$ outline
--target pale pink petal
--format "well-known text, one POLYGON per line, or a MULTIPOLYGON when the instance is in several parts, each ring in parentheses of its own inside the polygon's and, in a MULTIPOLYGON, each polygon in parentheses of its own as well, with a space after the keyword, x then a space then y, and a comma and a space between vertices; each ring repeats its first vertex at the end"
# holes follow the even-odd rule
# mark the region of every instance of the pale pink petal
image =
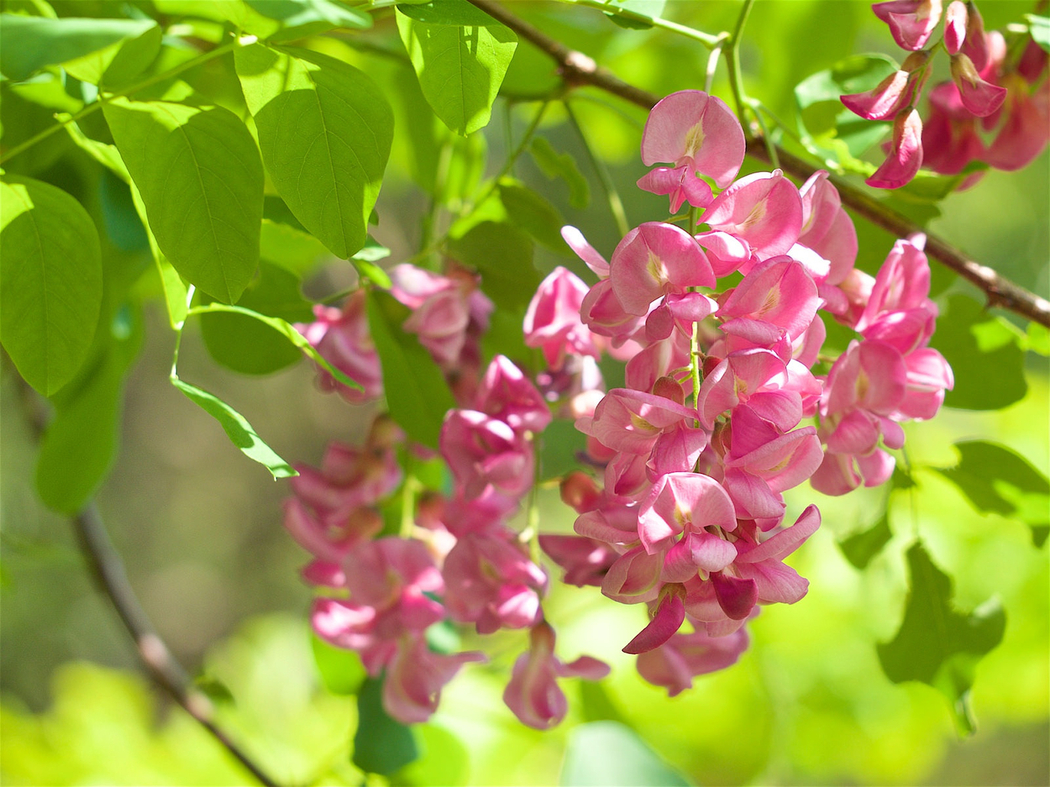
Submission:
POLYGON ((562 226, 561 235, 565 241, 570 247, 587 265, 592 271, 602 278, 606 278, 609 274, 609 263, 587 241, 579 229, 570 225, 562 226))
POLYGON ((611 261, 611 279, 614 293, 626 312, 637 315, 646 315, 652 301, 670 292, 684 292, 686 288, 696 286, 715 287, 715 278, 705 254, 693 236, 675 225, 659 222, 647 222, 630 231, 617 246, 611 261))
POLYGON ((798 190, 778 169, 771 173, 756 173, 738 180, 715 199, 699 219, 714 230, 727 232, 744 239, 762 259, 785 253, 797 241, 802 225, 802 205, 798 190))

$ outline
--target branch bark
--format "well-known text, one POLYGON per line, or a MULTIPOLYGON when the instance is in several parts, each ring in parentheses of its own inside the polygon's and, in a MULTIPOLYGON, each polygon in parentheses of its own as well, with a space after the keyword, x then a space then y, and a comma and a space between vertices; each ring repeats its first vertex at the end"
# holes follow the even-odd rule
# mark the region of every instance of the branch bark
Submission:
MULTIPOLYGON (((571 49, 515 15, 494 0, 468 0, 473 4, 537 47, 557 63, 567 86, 591 85, 643 108, 650 109, 661 97, 621 80, 587 55, 571 49)), ((1050 302, 1001 276, 991 268, 975 261, 940 237, 927 233, 925 253, 984 291, 988 305, 1011 311, 1050 328, 1050 302)), ((844 204, 865 219, 899 237, 925 231, 911 220, 882 203, 863 190, 833 175, 830 180, 837 188, 844 204)), ((781 169, 800 180, 805 180, 820 168, 781 148, 775 147, 781 169)), ((747 154, 762 161, 770 162, 767 141, 750 133, 747 144, 747 154)))
MULTIPOLYGON (((92 502, 71 519, 82 552, 98 585, 109 599, 133 641, 139 658, 152 680, 204 728, 264 787, 279 787, 277 783, 264 771, 215 723, 213 707, 209 698, 194 688, 186 672, 151 623, 127 577, 122 559, 110 539, 96 505, 92 502)), ((46 427, 47 414, 42 402, 19 376, 23 398, 31 425, 39 438, 46 427)))

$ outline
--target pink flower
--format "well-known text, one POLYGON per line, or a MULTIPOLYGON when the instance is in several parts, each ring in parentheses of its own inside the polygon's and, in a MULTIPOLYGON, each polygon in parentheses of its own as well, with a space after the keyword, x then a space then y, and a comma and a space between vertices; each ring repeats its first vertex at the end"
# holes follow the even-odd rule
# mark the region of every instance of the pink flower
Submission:
MULTIPOLYGON (((640 506, 637 525, 639 538, 648 553, 665 552, 672 547, 676 538, 684 532, 701 532, 710 527, 716 527, 731 532, 736 528, 736 512, 730 499, 721 485, 710 476, 689 472, 679 472, 663 475, 653 486, 640 506)), ((717 563, 722 567, 730 562, 735 551, 722 545, 705 541, 696 543, 697 548, 703 547, 700 559, 717 563)))
POLYGON ((510 680, 503 695, 504 701, 521 722, 536 729, 545 730, 557 725, 564 717, 567 711, 567 703, 563 693, 557 684, 557 678, 582 677, 589 680, 600 680, 610 672, 608 666, 594 658, 583 656, 566 665, 554 655, 555 633, 547 623, 541 622, 530 630, 530 649, 516 660, 510 680))
POLYGON ((597 359, 601 357, 591 332, 582 322, 580 314, 582 303, 588 291, 587 285, 568 269, 559 266, 549 275, 541 283, 530 303, 524 321, 525 342, 528 347, 542 347, 546 363, 555 370, 563 365, 566 355, 589 355, 597 359))
POLYGON ((736 288, 723 294, 718 315, 724 319, 743 318, 766 322, 785 330, 792 339, 799 337, 806 331, 813 320, 820 303, 815 282, 802 264, 788 257, 781 256, 768 259, 757 265, 748 273, 736 288))
POLYGON ((1006 97, 1007 89, 990 83, 981 78, 967 54, 960 53, 951 56, 951 72, 954 83, 959 90, 961 100, 964 107, 975 116, 984 117, 991 115, 999 109, 1006 97))
POLYGON ((725 636, 714 637, 701 630, 686 634, 676 634, 660 647, 638 655, 637 668, 641 676, 651 684, 667 688, 669 696, 673 697, 692 686, 693 677, 726 668, 737 662, 749 642, 746 630, 741 628, 725 636))
POLYGON ((929 73, 926 66, 930 56, 927 52, 913 52, 905 61, 901 69, 888 76, 872 90, 867 92, 840 96, 842 103, 849 109, 860 117, 870 120, 891 120, 903 109, 915 104, 929 73))
POLYGON ((594 437, 609 448, 634 454, 647 455, 652 449, 659 437, 685 419, 695 418, 695 411, 662 397, 627 389, 612 389, 596 407, 593 417, 577 419, 576 426, 579 431, 594 437))
POLYGON ((338 391, 343 398, 352 403, 363 403, 382 396, 382 373, 368 325, 365 290, 358 290, 348 297, 341 310, 319 304, 314 306, 315 322, 308 324, 299 324, 295 326, 318 352, 330 363, 362 386, 361 390, 352 389, 336 381, 327 371, 318 367, 318 386, 326 392, 338 391))
POLYGON ((873 5, 872 9, 878 18, 887 23, 896 42, 903 49, 915 51, 923 48, 940 20, 942 12, 942 0, 892 0, 873 5))
POLYGON ((677 213, 684 201, 697 208, 706 207, 714 197, 711 188, 706 181, 697 178, 690 165, 686 164, 675 168, 659 167, 652 170, 637 181, 638 188, 659 195, 669 195, 670 213, 677 213))
POLYGON ((425 636, 416 635, 404 638, 388 663, 383 683, 383 707, 389 715, 404 724, 425 723, 437 709, 441 690, 455 675, 464 663, 487 661, 486 657, 478 652, 467 652, 449 655, 434 653, 428 648, 425 636))
POLYGON ((534 466, 532 446, 506 422, 475 410, 452 410, 445 417, 440 436, 440 449, 457 483, 468 499, 481 496, 490 486, 499 493, 516 497, 520 496, 532 486, 534 466))
POLYGON ((613 293, 628 314, 645 315, 653 301, 669 293, 682 293, 692 286, 714 287, 715 283, 714 275, 702 249, 691 235, 675 225, 659 222, 647 222, 628 232, 614 251, 610 265, 613 293))
POLYGON ((778 169, 771 173, 757 173, 738 180, 715 199, 700 218, 700 222, 708 224, 712 230, 727 232, 747 241, 753 252, 763 259, 783 254, 797 241, 802 225, 802 206, 798 190, 778 169))
POLYGON ((479 411, 505 422, 518 432, 542 432, 551 421, 551 413, 544 399, 529 379, 505 356, 497 354, 489 365, 475 395, 475 406, 479 411))
POLYGON ((968 19, 967 4, 959 0, 953 0, 949 5, 945 14, 944 44, 948 53, 953 55, 959 52, 967 35, 968 19))
POLYGON ((563 578, 564 583, 580 587, 587 586, 599 586, 612 563, 618 558, 619 554, 605 543, 590 538, 568 535, 539 535, 540 546, 547 555, 552 560, 566 572, 563 578))
POLYGON ((470 533, 461 537, 446 558, 443 569, 446 588, 445 601, 453 618, 461 622, 475 623, 479 634, 490 634, 501 628, 520 628, 532 625, 541 617, 540 596, 546 592, 548 579, 545 571, 531 561, 509 531, 493 529, 487 532, 470 533))
POLYGON ((916 175, 923 161, 922 134, 922 122, 916 109, 911 109, 898 114, 893 125, 893 140, 890 154, 881 166, 865 182, 872 187, 889 189, 898 188, 906 184, 916 175))
POLYGON ((722 100, 697 90, 688 90, 671 94, 656 104, 651 111, 642 135, 641 154, 644 165, 651 166, 657 163, 672 163, 679 167, 688 167, 689 172, 711 177, 720 188, 725 188, 735 177, 743 160, 746 145, 742 128, 732 111, 722 100))

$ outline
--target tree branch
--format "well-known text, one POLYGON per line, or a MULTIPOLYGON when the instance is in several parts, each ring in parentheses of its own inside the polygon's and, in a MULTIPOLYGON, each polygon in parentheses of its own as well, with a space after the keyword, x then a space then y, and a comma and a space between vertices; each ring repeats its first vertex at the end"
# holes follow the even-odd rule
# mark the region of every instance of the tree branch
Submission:
MULTIPOLYGON (((96 505, 92 502, 71 519, 82 552, 97 583, 109 599, 134 642, 139 658, 153 681, 202 726, 265 787, 278 787, 278 783, 269 776, 243 751, 229 737, 214 721, 213 707, 207 696, 195 689, 185 671, 152 625, 127 578, 122 559, 110 540, 96 505)), ((39 438, 46 428, 47 414, 42 402, 19 375, 23 398, 32 427, 39 438)))
MULTIPOLYGON (((571 49, 508 11, 494 0, 468 0, 473 4, 533 44, 556 62, 568 86, 591 85, 643 108, 650 109, 661 97, 624 82, 583 53, 571 49)), ((1001 276, 991 268, 973 261, 961 251, 937 236, 927 234, 925 253, 975 285, 985 293, 988 305, 1005 309, 1050 328, 1050 302, 1001 276)), ((830 179, 838 190, 843 203, 858 215, 899 237, 924 231, 908 218, 885 205, 867 193, 833 175, 830 179)), ((779 147, 774 147, 782 170, 804 181, 820 168, 779 147)), ((763 137, 748 135, 747 154, 766 163, 771 159, 763 137)))

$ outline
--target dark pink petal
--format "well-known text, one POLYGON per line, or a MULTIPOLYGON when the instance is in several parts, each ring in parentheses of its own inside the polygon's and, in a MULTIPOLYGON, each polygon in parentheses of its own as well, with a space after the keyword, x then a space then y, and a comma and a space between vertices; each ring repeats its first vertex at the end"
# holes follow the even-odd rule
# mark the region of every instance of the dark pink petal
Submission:
POLYGON ((509 358, 497 354, 489 365, 476 394, 475 405, 478 410, 503 421, 518 431, 542 432, 551 421, 551 414, 546 402, 533 384, 509 358))
POLYGON ((898 114, 894 122, 893 142, 891 151, 886 160, 866 182, 871 187, 892 189, 901 187, 913 178, 921 166, 923 158, 922 139, 922 122, 917 110, 912 109, 898 114))
POLYGON ((1019 86, 1010 85, 1010 97, 1004 109, 1007 113, 1004 125, 988 148, 982 159, 995 168, 1013 171, 1028 165, 1045 148, 1050 137, 1047 132, 1050 121, 1050 81, 1044 80, 1031 95, 1019 86))
POLYGON ((563 582, 580 587, 589 585, 600 586, 603 576, 619 554, 602 542, 578 536, 545 534, 539 536, 539 543, 545 554, 566 571, 563 582))
POLYGON ((630 654, 640 654, 651 650, 662 645, 680 629, 685 617, 684 605, 680 595, 672 592, 663 596, 650 623, 623 648, 623 652, 630 654))
POLYGON ((638 180, 637 187, 655 194, 669 196, 669 209, 672 214, 677 213, 683 202, 688 202, 692 207, 703 208, 710 203, 713 197, 710 186, 694 174, 690 165, 686 164, 675 168, 657 167, 638 180))
POLYGON ((748 550, 743 550, 739 541, 737 545, 738 554, 735 561, 738 565, 770 560, 779 562, 792 553, 818 529, 821 521, 820 513, 815 505, 808 505, 792 526, 778 532, 764 541, 759 545, 748 550))
POLYGON ((716 598, 719 605, 728 617, 734 620, 742 620, 750 614, 758 599, 757 583, 752 579, 742 579, 719 572, 712 574, 710 580, 714 588, 716 598))
POLYGON ((741 565, 738 569, 739 577, 755 582, 758 601, 762 603, 795 603, 805 596, 808 589, 808 581, 800 576, 794 569, 776 561, 767 561, 758 563, 741 565))
POLYGON ((742 518, 761 519, 782 517, 784 513, 785 505, 781 494, 773 492, 763 479, 744 470, 736 468, 730 468, 725 471, 723 484, 730 497, 738 515, 742 518))
POLYGON ((743 160, 746 146, 742 127, 732 111, 722 100, 697 90, 688 90, 671 94, 656 104, 651 111, 642 135, 641 152, 642 162, 649 166, 659 163, 689 164, 695 172, 712 178, 720 188, 725 188, 734 178, 743 160))
POLYGON ((869 120, 887 120, 895 117, 900 110, 912 101, 914 92, 907 90, 909 86, 909 75, 906 71, 898 70, 886 78, 871 90, 863 93, 851 94, 841 96, 842 103, 856 115, 869 120))

